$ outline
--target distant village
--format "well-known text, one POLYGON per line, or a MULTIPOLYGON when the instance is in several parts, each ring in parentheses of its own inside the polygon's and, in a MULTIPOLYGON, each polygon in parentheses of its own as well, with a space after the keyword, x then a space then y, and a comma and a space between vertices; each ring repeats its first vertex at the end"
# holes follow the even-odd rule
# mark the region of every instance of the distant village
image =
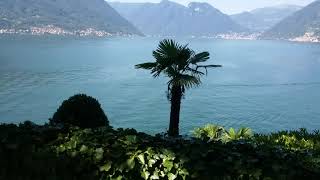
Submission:
POLYGON ((42 27, 32 27, 29 29, 22 29, 18 30, 14 29, 0 29, 0 34, 21 34, 21 35, 25 34, 36 35, 52 35, 71 36, 78 36, 82 37, 89 36, 103 37, 108 36, 112 36, 112 34, 108 32, 104 31, 96 30, 92 28, 84 29, 86 30, 81 30, 71 31, 63 29, 62 28, 50 25, 42 27))
POLYGON ((303 42, 314 42, 319 43, 320 41, 320 36, 318 36, 313 32, 308 32, 306 33, 302 36, 291 39, 289 39, 290 41, 303 42))
MULTIPOLYGON (((65 36, 96 37, 100 37, 121 36, 129 36, 131 35, 119 33, 113 34, 105 31, 97 30, 90 28, 82 30, 76 30, 74 31, 66 30, 62 28, 51 25, 40 27, 32 27, 29 29, 18 29, 20 30, 12 29, 0 29, 0 34, 7 34, 30 35, 52 35, 65 36)), ((191 38, 199 38, 214 39, 237 40, 258 40, 261 33, 224 33, 216 35, 196 37, 198 36, 188 36, 191 38)), ((288 39, 289 41, 300 42, 311 42, 320 43, 320 37, 313 32, 307 32, 302 36, 294 38, 288 39)), ((161 36, 146 36, 149 37, 163 37, 161 36)))

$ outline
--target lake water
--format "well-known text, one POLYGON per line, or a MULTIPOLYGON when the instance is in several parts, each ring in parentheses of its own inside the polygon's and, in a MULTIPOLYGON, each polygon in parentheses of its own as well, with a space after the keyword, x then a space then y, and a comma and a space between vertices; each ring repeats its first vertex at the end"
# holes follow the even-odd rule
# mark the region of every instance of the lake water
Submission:
MULTIPOLYGON (((77 93, 85 93, 98 99, 114 127, 125 127, 132 128, 149 133, 163 132, 167 130, 170 109, 166 94, 166 77, 153 79, 147 71, 133 69, 135 64, 153 60, 151 54, 160 39, 142 38, 78 39, 56 38, 24 37, 0 37, 0 122, 15 123, 30 120, 42 124, 48 121, 63 100, 77 93)), ((293 129, 303 127, 313 130, 320 129, 320 45, 316 44, 269 41, 235 41, 200 39, 186 39, 178 41, 184 43, 188 42, 192 48, 198 51, 209 51, 211 55, 210 63, 223 65, 223 68, 214 69, 209 72, 208 76, 203 78, 203 86, 188 91, 182 103, 181 120, 181 133, 188 133, 194 128, 209 123, 213 123, 236 128, 243 126, 250 127, 256 132, 269 132, 273 130, 293 129)))

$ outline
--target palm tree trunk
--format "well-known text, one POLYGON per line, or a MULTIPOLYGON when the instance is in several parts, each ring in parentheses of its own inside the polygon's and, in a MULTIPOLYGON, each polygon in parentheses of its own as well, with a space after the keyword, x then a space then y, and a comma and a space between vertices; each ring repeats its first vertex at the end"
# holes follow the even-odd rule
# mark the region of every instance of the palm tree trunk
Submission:
POLYGON ((171 90, 171 104, 170 121, 168 136, 174 137, 179 136, 179 127, 180 113, 180 109, 182 94, 182 87, 178 86, 173 86, 171 90))

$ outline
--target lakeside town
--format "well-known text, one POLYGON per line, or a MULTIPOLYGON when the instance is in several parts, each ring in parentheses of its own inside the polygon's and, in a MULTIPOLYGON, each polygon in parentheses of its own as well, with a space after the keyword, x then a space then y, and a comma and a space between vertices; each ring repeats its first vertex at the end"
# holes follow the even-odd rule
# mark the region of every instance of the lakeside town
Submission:
POLYGON ((313 32, 307 32, 302 36, 291 39, 289 39, 289 41, 300 42, 310 42, 319 43, 320 41, 320 36, 318 36, 313 32))
MULTIPOLYGON (((97 30, 93 28, 89 28, 81 30, 73 30, 75 31, 68 30, 58 27, 51 25, 40 27, 32 27, 29 29, 0 29, 0 35, 6 34, 17 35, 35 35, 39 36, 44 35, 70 36, 89 37, 100 37, 121 36, 130 36, 129 34, 119 33, 110 33, 105 31, 97 30)), ((195 36, 190 36, 190 38, 200 38, 213 39, 236 40, 258 40, 261 33, 226 33, 222 34, 208 36, 203 36, 199 37, 195 36)), ((286 40, 294 42, 305 42, 320 43, 320 37, 315 34, 317 33, 312 32, 308 32, 301 36, 297 37, 288 39, 276 39, 279 40, 286 40)), ((164 38, 161 36, 148 36, 145 37, 159 37, 164 38)))
POLYGON ((76 30, 74 31, 66 30, 62 28, 51 25, 47 25, 49 26, 39 27, 32 27, 29 29, 17 29, 19 30, 13 29, 0 29, 0 34, 8 34, 27 35, 50 35, 69 36, 78 36, 83 37, 87 36, 104 37, 110 36, 114 35, 106 31, 96 30, 92 28, 88 28, 83 30, 76 30))

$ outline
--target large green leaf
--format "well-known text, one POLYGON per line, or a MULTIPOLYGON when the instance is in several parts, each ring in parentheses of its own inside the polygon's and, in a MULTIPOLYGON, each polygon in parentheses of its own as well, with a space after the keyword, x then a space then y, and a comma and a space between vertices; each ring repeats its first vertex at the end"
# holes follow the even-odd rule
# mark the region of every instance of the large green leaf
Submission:
POLYGON ((126 163, 127 163, 127 165, 129 169, 133 169, 135 166, 135 161, 134 157, 130 158, 129 158, 126 163))
POLYGON ((103 158, 103 154, 104 152, 103 148, 97 148, 95 151, 95 159, 97 160, 101 160, 103 158))
POLYGON ((111 169, 112 165, 112 162, 111 161, 107 161, 103 166, 100 166, 100 171, 103 171, 107 172, 111 169))
POLYGON ((144 170, 142 172, 141 170, 141 175, 143 179, 147 180, 149 178, 150 174, 148 171, 144 170))
POLYGON ((171 173, 169 173, 168 176, 168 180, 173 180, 177 178, 177 176, 175 174, 171 173))
POLYGON ((166 158, 163 162, 163 166, 169 171, 171 171, 171 170, 173 167, 173 162, 167 159, 166 158))
POLYGON ((140 163, 143 165, 145 164, 145 161, 144 154, 139 154, 137 157, 140 163))

